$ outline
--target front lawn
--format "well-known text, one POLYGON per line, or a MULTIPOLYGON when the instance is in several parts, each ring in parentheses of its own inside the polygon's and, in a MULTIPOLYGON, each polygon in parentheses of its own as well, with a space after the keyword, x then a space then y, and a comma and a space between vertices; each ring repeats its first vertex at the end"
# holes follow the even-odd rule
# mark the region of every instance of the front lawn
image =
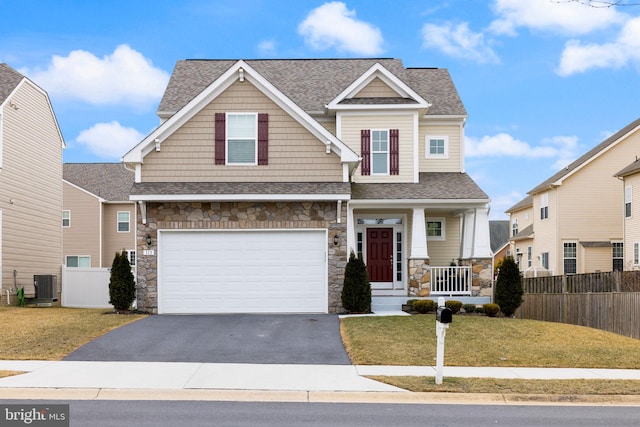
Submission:
POLYGON ((109 309, 80 309, 56 307, 43 307, 39 308, 21 307, 6 307, 0 307, 0 322, 3 326, 3 330, 0 340, 0 360, 59 360, 82 345, 102 335, 111 330, 144 317, 146 315, 132 314, 113 314, 109 309))
MULTIPOLYGON (((640 369, 640 340, 630 338, 590 328, 566 324, 507 318, 492 318, 485 316, 455 315, 446 334, 444 363, 448 366, 562 367, 573 368, 617 368, 640 369)), ((348 317, 341 320, 341 331, 345 345, 354 365, 390 365, 435 366, 436 351, 435 315, 423 315, 388 317, 348 317)))

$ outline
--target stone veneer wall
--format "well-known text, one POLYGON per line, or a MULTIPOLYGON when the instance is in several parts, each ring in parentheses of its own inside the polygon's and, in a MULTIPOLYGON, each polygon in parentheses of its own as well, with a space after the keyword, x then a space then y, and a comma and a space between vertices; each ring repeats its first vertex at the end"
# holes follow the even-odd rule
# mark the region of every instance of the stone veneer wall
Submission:
MULTIPOLYGON (((492 279, 492 259, 488 258, 486 259, 472 259, 460 260, 460 266, 472 266, 472 296, 492 297, 492 288, 493 284, 492 279)), ((409 281, 408 296, 415 297, 428 297, 430 294, 430 269, 429 260, 413 259, 409 259, 409 281)))
POLYGON ((197 229, 207 230, 226 229, 289 229, 293 228, 320 229, 327 229, 328 267, 328 312, 339 313, 344 311, 341 304, 341 295, 347 258, 346 202, 342 204, 341 223, 337 222, 337 202, 188 202, 184 203, 147 203, 147 224, 142 224, 140 214, 137 230, 138 248, 143 249, 137 251, 137 297, 138 309, 155 314, 158 308, 157 277, 157 236, 158 230, 174 229, 178 230, 197 229), (148 247, 145 241, 148 233, 152 238, 152 245, 148 247), (153 250, 155 255, 145 255, 143 250, 153 250), (337 234, 340 242, 337 246, 332 242, 337 234))

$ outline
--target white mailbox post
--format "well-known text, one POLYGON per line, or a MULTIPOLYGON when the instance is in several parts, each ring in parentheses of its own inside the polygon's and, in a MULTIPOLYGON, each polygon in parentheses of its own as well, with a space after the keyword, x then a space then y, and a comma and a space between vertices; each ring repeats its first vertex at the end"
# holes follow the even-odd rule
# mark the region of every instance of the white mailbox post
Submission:
POLYGON ((436 371, 435 384, 442 384, 443 377, 444 357, 444 351, 446 331, 452 321, 452 313, 450 309, 446 307, 444 297, 438 297, 438 306, 436 314, 436 328, 437 342, 436 365, 436 371))

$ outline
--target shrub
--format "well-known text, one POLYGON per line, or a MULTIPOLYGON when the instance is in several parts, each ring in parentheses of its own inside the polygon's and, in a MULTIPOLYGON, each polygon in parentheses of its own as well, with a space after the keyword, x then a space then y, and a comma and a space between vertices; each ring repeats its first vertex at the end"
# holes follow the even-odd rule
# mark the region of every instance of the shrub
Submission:
POLYGON ((343 307, 347 312, 356 313, 369 313, 371 310, 371 288, 367 272, 366 266, 361 258, 357 257, 352 251, 350 257, 345 269, 345 274, 341 298, 343 307))
POLYGON ((116 253, 112 266, 110 275, 109 288, 110 304, 112 304, 117 311, 127 311, 135 299, 135 281, 127 255, 126 251, 122 250, 120 254, 116 253))
POLYGON ((445 307, 449 308, 451 310, 452 314, 457 314, 460 310, 462 307, 462 303, 461 301, 453 300, 447 300, 445 303, 445 307))
POLYGON ((500 307, 498 304, 492 303, 488 303, 490 304, 484 304, 482 307, 482 311, 489 317, 496 317, 500 311, 500 307))
POLYGON ((481 306, 476 306, 475 309, 476 313, 483 314, 484 312, 484 306, 480 305, 481 306))
POLYGON ((476 305, 474 304, 463 304, 463 306, 462 307, 465 313, 474 313, 476 310, 476 305))
POLYGON ((412 307, 413 309, 413 304, 417 301, 419 300, 415 299, 410 299, 408 300, 407 300, 406 304, 412 307))
POLYGON ((510 317, 514 314, 518 307, 522 304, 524 292, 522 284, 522 280, 520 272, 516 263, 512 257, 506 257, 501 266, 495 286, 495 303, 499 305, 504 315, 510 317))
POLYGON ((413 309, 417 312, 421 314, 425 314, 431 311, 435 310, 436 306, 435 302, 431 300, 416 300, 413 304, 413 309))

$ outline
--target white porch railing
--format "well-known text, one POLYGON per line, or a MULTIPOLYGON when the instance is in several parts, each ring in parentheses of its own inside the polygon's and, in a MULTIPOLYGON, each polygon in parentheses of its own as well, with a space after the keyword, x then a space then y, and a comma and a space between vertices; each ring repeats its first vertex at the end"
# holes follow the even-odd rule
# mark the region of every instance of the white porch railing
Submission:
POLYGON ((440 267, 430 266, 431 273, 430 282, 431 288, 430 295, 446 295, 450 296, 459 295, 471 295, 472 287, 472 274, 470 266, 454 266, 440 267))

